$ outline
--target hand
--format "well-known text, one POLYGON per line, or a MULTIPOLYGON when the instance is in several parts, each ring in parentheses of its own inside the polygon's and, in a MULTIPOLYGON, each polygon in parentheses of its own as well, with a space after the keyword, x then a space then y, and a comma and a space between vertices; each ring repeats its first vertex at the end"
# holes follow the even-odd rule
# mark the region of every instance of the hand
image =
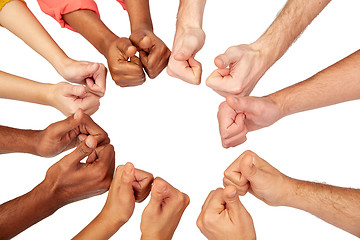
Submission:
POLYGON ((220 95, 225 97, 229 95, 247 96, 250 94, 257 83, 270 66, 266 54, 262 53, 262 48, 258 48, 253 45, 239 45, 228 48, 225 53, 220 55, 215 58, 215 64, 218 68, 207 78, 206 82, 207 86, 211 88, 220 95))
POLYGON ((67 155, 48 169, 44 182, 47 186, 51 186, 51 194, 54 196, 53 199, 58 205, 60 207, 70 203, 104 193, 108 190, 112 179, 115 166, 115 154, 113 146, 108 144, 96 148, 96 139, 92 136, 87 136, 73 152, 67 155), (81 160, 88 156, 86 162, 82 164, 81 160))
POLYGON ((282 111, 280 106, 272 99, 271 95, 264 97, 236 97, 228 96, 225 102, 221 103, 219 107, 218 115, 219 129, 223 147, 227 148, 234 147, 243 143, 246 141, 246 134, 251 131, 266 127, 271 125, 282 118, 282 111))
POLYGON ((128 221, 132 215, 135 205, 135 201, 140 202, 146 199, 150 192, 152 181, 153 183, 153 178, 152 174, 134 168, 133 164, 127 163, 125 166, 123 165, 117 167, 109 192, 107 200, 103 209, 102 213, 106 217, 103 219, 108 219, 118 229, 128 221))
POLYGON ((179 191, 172 186, 161 178, 156 178, 152 187, 151 192, 151 198, 149 202, 142 215, 141 223, 140 227, 142 234, 141 240, 170 240, 172 237, 175 231, 183 213, 188 205, 190 201, 189 197, 185 194, 179 191))
POLYGON ((205 201, 197 221, 197 226, 207 239, 212 240, 229 240, 233 239, 244 240, 256 240, 256 235, 252 218, 240 201, 234 186, 229 186, 224 189, 220 188, 211 192, 210 193, 205 201))
POLYGON ((62 66, 59 72, 63 78, 70 82, 79 84, 86 85, 88 91, 94 94, 99 97, 103 97, 105 93, 106 87, 106 81, 107 69, 103 64, 99 63, 95 63, 83 61, 76 61, 71 59, 67 59, 67 60, 62 66))
POLYGON ((242 196, 249 192, 259 199, 272 206, 277 206, 284 205, 291 194, 293 188, 292 179, 283 174, 273 167, 267 162, 259 157, 254 153, 250 151, 246 151, 228 167, 224 173, 225 176, 223 180, 224 186, 235 185, 238 192, 242 196))
POLYGON ((201 81, 202 68, 201 63, 194 59, 197 52, 203 47, 205 40, 205 35, 204 31, 200 28, 186 29, 181 28, 177 28, 176 32, 173 46, 173 50, 170 57, 167 69, 167 72, 170 76, 178 78, 192 84, 199 85, 201 81))
POLYGON ((143 84, 145 81, 145 75, 142 68, 143 67, 139 58, 135 56, 136 51, 136 47, 134 47, 128 38, 116 38, 110 45, 107 52, 108 53, 104 55, 107 59, 109 70, 113 79, 117 85, 122 87, 137 86, 143 84))
POLYGON ((139 52, 140 59, 143 66, 148 76, 152 79, 159 75, 166 66, 167 66, 169 58, 171 52, 170 51, 163 41, 158 38, 154 33, 148 30, 139 30, 132 33, 130 37, 131 42, 136 46, 139 52))
POLYGON ((64 82, 60 82, 60 83, 53 85, 52 89, 49 93, 49 105, 53 106, 63 113, 64 115, 68 116, 73 114, 79 108, 83 109, 86 114, 91 115, 97 111, 100 105, 99 97, 91 93, 87 92, 84 86, 78 85, 72 85, 68 83, 64 82))
POLYGON ((36 148, 36 154, 43 157, 52 157, 57 155, 62 152, 72 148, 79 144, 79 143, 85 139, 87 135, 92 135, 96 141, 96 145, 99 146, 104 145, 110 143, 107 133, 100 127, 87 115, 86 116, 80 108, 75 113, 75 114, 62 121, 57 122, 50 125, 45 129, 38 132, 36 140, 37 143, 36 148))

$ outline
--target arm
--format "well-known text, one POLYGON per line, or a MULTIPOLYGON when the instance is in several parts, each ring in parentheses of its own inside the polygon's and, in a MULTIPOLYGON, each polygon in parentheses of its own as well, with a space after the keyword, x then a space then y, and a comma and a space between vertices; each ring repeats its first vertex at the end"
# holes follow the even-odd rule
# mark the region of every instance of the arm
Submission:
POLYGON ((104 96, 105 89, 106 69, 102 64, 79 61, 74 60, 69 58, 55 42, 23 2, 15 0, 6 4, 0 12, 0 24, 6 28, 21 39, 28 45, 43 57, 55 68, 58 73, 68 81, 83 84, 87 84, 90 90, 100 96, 104 96))
POLYGON ((245 195, 248 191, 256 197, 268 204, 274 206, 287 206, 292 207, 306 211, 333 225, 359 237, 360 233, 359 227, 360 223, 360 217, 359 213, 360 205, 360 190, 356 189, 344 188, 293 179, 283 174, 253 152, 246 151, 226 169, 225 173, 224 182, 224 186, 232 185, 236 186, 240 195, 245 195))
POLYGON ((96 239, 109 239, 114 234, 130 219, 135 207, 135 202, 144 200, 149 194, 153 178, 151 174, 134 168, 134 166, 130 163, 125 164, 127 165, 117 167, 109 192, 107 200, 102 210, 89 225, 88 225, 72 239, 87 239, 91 238, 96 239))
POLYGON ((107 190, 111 181, 114 168, 114 154, 113 147, 109 145, 96 148, 96 141, 93 136, 89 136, 79 145, 77 149, 50 167, 46 174, 44 181, 28 193, 15 199, 0 205, 0 239, 10 239, 34 224, 47 217, 66 204, 100 194, 107 190), (86 163, 79 162, 89 155, 86 163), (92 163, 96 160, 96 164, 92 163), (69 185, 69 182, 74 184, 69 185))
POLYGON ((246 133, 269 126, 285 116, 299 112, 309 110, 360 98, 360 70, 358 67, 360 63, 360 50, 354 53, 306 80, 264 97, 236 97, 228 96, 225 102, 220 105, 218 115, 220 133, 224 147, 234 147, 246 141, 246 133))
POLYGON ((215 64, 218 68, 207 79, 207 85, 222 96, 235 95, 244 96, 248 96, 264 73, 280 58, 304 30, 321 11, 326 7, 330 0, 313 0, 309 1, 305 0, 289 0, 280 13, 271 25, 261 37, 253 43, 249 45, 244 44, 231 47, 224 53, 215 58, 215 64))
POLYGON ((140 85, 145 82, 145 75, 142 69, 142 65, 138 57, 135 56, 136 50, 128 38, 120 38, 113 33, 101 20, 95 12, 91 10, 77 10, 63 15, 63 17, 67 24, 71 26, 92 44, 107 60, 110 73, 116 84, 123 87, 140 85))
POLYGON ((180 1, 177 18, 176 31, 173 46, 173 50, 169 60, 167 71, 170 76, 176 77, 193 84, 200 84, 202 70, 201 63, 195 60, 194 58, 197 52, 203 47, 205 40, 205 34, 202 28, 203 16, 206 0, 197 0, 195 1, 187 0, 180 1))
POLYGON ((0 126, 0 154, 18 152, 28 153, 44 157, 52 157, 57 155, 62 152, 73 148, 81 142, 88 135, 93 135, 96 141, 98 146, 108 144, 110 141, 106 132, 95 123, 89 116, 84 114, 82 110, 78 109, 75 114, 61 121, 52 124, 43 130, 28 130, 16 129, 3 126, 0 126))
POLYGON ((130 39, 134 45, 138 48, 139 52, 140 59, 145 70, 150 78, 154 78, 159 75, 162 71, 167 65, 170 54, 170 51, 162 40, 157 37, 153 32, 153 27, 150 12, 149 4, 149 0, 126 0, 125 2, 129 17, 131 26, 131 34, 130 39))
POLYGON ((41 83, 6 73, 0 71, 0 82, 7 88, 0 88, 0 98, 3 98, 40 104, 54 107, 66 115, 72 115, 78 108, 82 108, 86 113, 91 115, 99 109, 99 96, 92 93, 87 93, 85 87, 80 85, 74 85, 64 82, 53 84, 41 83))

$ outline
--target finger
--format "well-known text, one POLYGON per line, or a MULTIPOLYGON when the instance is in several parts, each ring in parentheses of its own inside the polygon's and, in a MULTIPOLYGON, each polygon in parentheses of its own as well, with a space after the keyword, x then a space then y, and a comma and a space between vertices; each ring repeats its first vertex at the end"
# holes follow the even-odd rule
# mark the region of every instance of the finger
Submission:
POLYGON ((152 42, 151 38, 146 35, 146 33, 142 32, 136 32, 132 34, 131 33, 130 38, 131 42, 139 49, 139 48, 144 50, 152 47, 152 42))
POLYGON ((190 57, 188 61, 190 67, 193 73, 193 84, 198 85, 201 83, 202 65, 199 61, 196 60, 192 57, 190 57))
POLYGON ((165 44, 163 45, 165 46, 156 47, 154 46, 151 50, 148 56, 146 65, 144 64, 145 69, 146 69, 149 76, 152 79, 159 75, 162 71, 168 64, 169 58, 171 53, 169 49, 167 48, 165 44))
POLYGON ((84 141, 80 143, 78 147, 71 153, 65 156, 63 159, 73 165, 79 164, 82 159, 88 156, 93 152, 96 147, 96 141, 92 136, 88 136, 84 141))
POLYGON ((235 186, 226 186, 223 192, 223 198, 226 204, 226 208, 228 211, 229 215, 238 219, 241 215, 241 211, 245 209, 241 202, 240 202, 239 198, 237 194, 237 190, 235 186))
POLYGON ((186 39, 187 41, 184 41, 184 38, 179 45, 180 46, 176 46, 177 49, 175 53, 174 54, 174 59, 178 61, 185 61, 194 56, 195 54, 195 50, 197 49, 198 45, 199 44, 195 41, 190 41, 187 39, 186 39))
POLYGON ((169 184, 164 180, 160 178, 156 178, 154 181, 151 191, 151 197, 149 202, 146 208, 150 211, 154 213, 160 213, 162 208, 163 202, 167 194, 168 188, 169 188, 169 184))
POLYGON ((243 183, 240 183, 244 185, 238 185, 238 184, 233 182, 228 179, 229 178, 224 177, 223 179, 223 183, 224 187, 229 186, 235 186, 237 190, 237 194, 242 196, 246 195, 246 194, 248 191, 250 186, 248 181, 247 181, 243 183))
POLYGON ((209 199, 206 207, 204 207, 204 211, 209 211, 207 212, 219 214, 220 213, 225 209, 224 204, 225 206, 225 202, 222 195, 223 189, 221 188, 219 188, 215 190, 211 196, 211 198, 209 199))
POLYGON ((81 121, 80 128, 80 134, 90 135, 94 136, 97 141, 97 145, 99 146, 107 144, 111 141, 110 140, 107 133, 97 124, 93 121, 91 117, 85 114, 84 115, 81 121))
POLYGON ((132 184, 135 180, 135 169, 133 164, 128 162, 128 164, 127 162, 123 168, 123 170, 121 176, 121 186, 119 195, 121 196, 126 195, 131 195, 131 197, 135 199, 134 193, 133 189, 132 184))
POLYGON ((204 202, 203 207, 202 205, 202 210, 206 209, 209 203, 212 198, 213 194, 214 194, 215 190, 214 190, 210 192, 204 202))
POLYGON ((97 164, 94 164, 92 170, 94 174, 99 173, 99 171, 103 172, 104 174, 103 179, 108 179, 109 186, 114 173, 115 165, 115 153, 113 145, 109 144, 107 144, 96 148, 95 150, 97 158, 94 162, 97 164))
POLYGON ((254 100, 248 97, 243 97, 227 96, 226 99, 226 101, 232 109, 234 109, 236 112, 251 113, 254 111, 254 105, 253 107, 254 100))
POLYGON ((211 88, 215 91, 223 91, 224 89, 224 85, 227 84, 227 81, 232 79, 229 79, 230 70, 227 68, 223 69, 218 69, 212 72, 209 76, 206 81, 206 85, 211 88))
POLYGON ((133 182, 133 186, 135 193, 135 197, 137 202, 141 202, 146 199, 146 198, 149 194, 150 193, 152 184, 154 179, 152 174, 138 169, 136 169, 135 172, 135 181, 133 182))
POLYGON ((240 170, 245 178, 247 178, 250 182, 257 181, 259 178, 258 169, 256 165, 255 167, 255 161, 257 160, 253 155, 253 154, 246 153, 240 162, 240 170))
POLYGON ((80 85, 75 85, 67 84, 65 88, 64 89, 64 96, 68 97, 71 96, 75 96, 79 98, 84 98, 86 94, 86 90, 84 86, 80 85))
POLYGON ((86 81, 87 86, 91 92, 99 96, 99 97, 103 97, 105 93, 106 87, 106 79, 107 71, 106 67, 102 64, 98 64, 98 69, 93 73, 91 78, 87 78, 86 81))
POLYGON ((219 125, 219 130, 220 134, 223 139, 227 139, 233 136, 237 133, 236 129, 234 127, 230 127, 234 124, 237 117, 237 113, 232 109, 226 101, 220 104, 217 116, 219 125))

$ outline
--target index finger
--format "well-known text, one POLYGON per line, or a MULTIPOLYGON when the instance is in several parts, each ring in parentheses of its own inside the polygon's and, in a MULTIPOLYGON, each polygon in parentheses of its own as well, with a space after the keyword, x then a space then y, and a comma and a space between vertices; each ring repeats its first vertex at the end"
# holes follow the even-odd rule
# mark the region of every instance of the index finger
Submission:
POLYGON ((97 124, 93 121, 91 117, 85 114, 84 113, 84 117, 83 117, 80 125, 79 128, 81 134, 90 135, 94 136, 97 141, 97 146, 105 145, 106 144, 110 143, 110 140, 107 133, 97 124))

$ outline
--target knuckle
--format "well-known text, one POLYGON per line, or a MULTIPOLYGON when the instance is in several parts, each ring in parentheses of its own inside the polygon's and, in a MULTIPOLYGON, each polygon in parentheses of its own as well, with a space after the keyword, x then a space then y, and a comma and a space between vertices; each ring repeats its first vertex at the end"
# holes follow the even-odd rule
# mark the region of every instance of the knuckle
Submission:
POLYGON ((203 217, 203 225, 204 227, 208 227, 212 228, 212 227, 216 226, 216 222, 215 218, 212 214, 208 212, 204 212, 203 217))

